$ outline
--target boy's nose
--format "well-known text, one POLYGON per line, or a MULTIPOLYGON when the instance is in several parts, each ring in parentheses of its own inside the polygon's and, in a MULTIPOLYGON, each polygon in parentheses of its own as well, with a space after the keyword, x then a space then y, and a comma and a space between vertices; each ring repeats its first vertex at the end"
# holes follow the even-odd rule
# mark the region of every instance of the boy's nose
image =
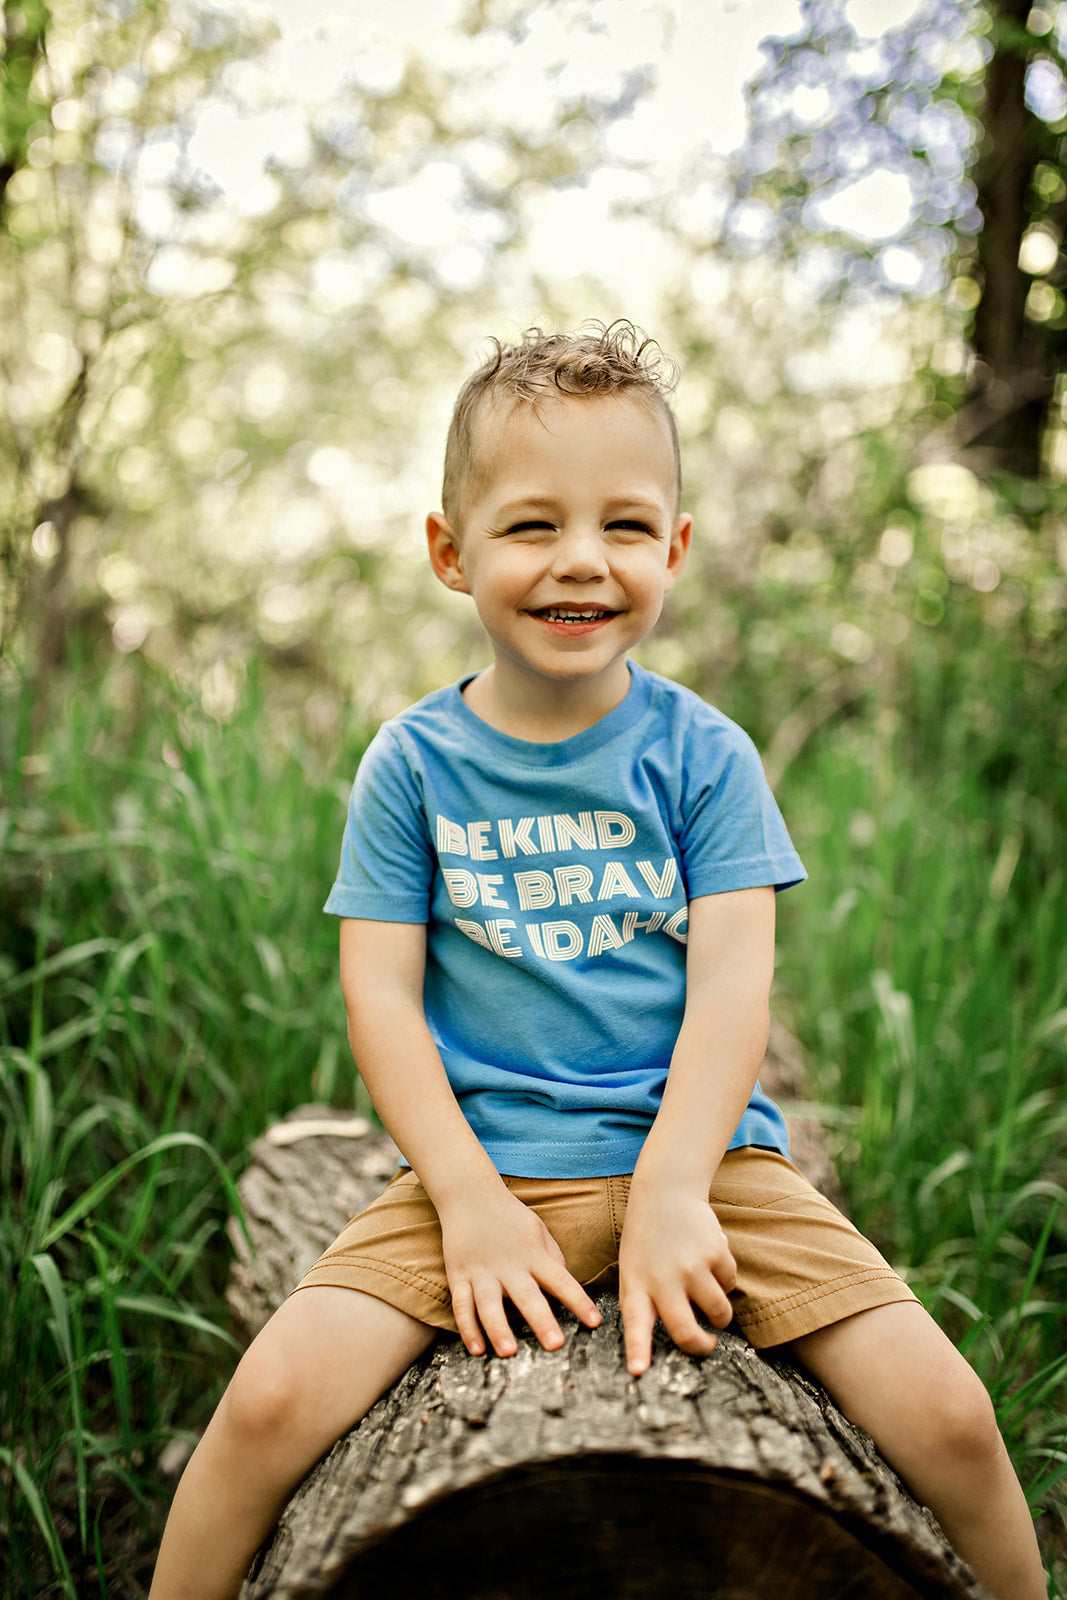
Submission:
POLYGON ((607 575, 608 567, 603 542, 599 535, 599 530, 576 530, 564 535, 558 542, 554 551, 552 567, 553 575, 558 578, 576 580, 586 580, 607 575))

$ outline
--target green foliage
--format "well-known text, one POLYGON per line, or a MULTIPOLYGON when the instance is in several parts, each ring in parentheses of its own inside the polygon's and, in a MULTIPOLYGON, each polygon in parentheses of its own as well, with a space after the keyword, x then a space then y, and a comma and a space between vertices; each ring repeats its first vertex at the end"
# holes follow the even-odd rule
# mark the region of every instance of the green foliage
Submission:
MULTIPOLYGON (((941 742, 938 703, 962 699, 975 723, 1028 742, 1027 751, 1064 749, 1053 701, 1029 697, 1025 732, 1010 704, 998 720, 1002 694, 1022 692, 1028 674, 1041 683, 1060 685, 1067 606, 1067 499, 1061 486, 1008 478, 989 484, 950 454, 944 419, 947 409, 928 366, 932 317, 900 311, 891 331, 900 345, 900 365, 880 388, 845 399, 840 391, 791 392, 789 367, 808 349, 809 325, 780 311, 773 323, 758 299, 737 314, 732 339, 715 347, 686 329, 681 310, 669 347, 680 352, 686 372, 681 411, 687 504, 695 514, 695 540, 684 579, 671 594, 662 624, 640 652, 642 659, 708 695, 753 733, 776 782, 818 728, 846 712, 892 704, 935 753, 941 742)), ((851 353, 875 359, 876 329, 867 316, 851 353)), ((769 287, 775 278, 762 263, 753 269, 769 287)))
POLYGON ((993 1394, 1019 1474, 1049 1538, 1062 1540, 1067 1516, 1067 1422, 1060 1399, 1066 1374, 1064 1271, 1067 1264, 1067 961, 1063 909, 1067 899, 1061 844, 1067 785, 1061 740, 1066 697, 1061 659, 1040 666, 1002 646, 995 656, 988 635, 939 660, 933 648, 900 665, 896 704, 821 731, 781 785, 780 795, 813 878, 782 905, 782 987, 794 1007, 857 1224, 882 1244, 979 1370, 993 1394))
POLYGON ((18 8, 18 19, 12 14, 16 9, 5 4, 1 12, 6 38, 4 55, 0 65, 0 209, 3 204, 7 181, 25 162, 31 127, 39 120, 39 114, 30 99, 30 88, 43 47, 48 17, 46 8, 36 0, 28 0, 27 4, 18 8))
MULTIPOLYGON (((160 1509, 159 1454, 169 1437, 184 1437, 234 1357, 221 1297, 226 1258, 223 1225, 239 1209, 230 1173, 259 1129, 285 1108, 308 1098, 366 1104, 350 1069, 336 982, 334 929, 318 909, 334 868, 345 795, 294 733, 279 744, 254 693, 238 719, 222 727, 160 681, 119 670, 103 687, 89 681, 73 693, 52 739, 29 761, 4 751, 9 780, 0 826, 5 904, 0 936, 0 1266, 12 1291, 0 1311, 0 1524, 8 1528, 3 1565, 12 1593, 80 1593, 100 1582, 114 1595, 138 1594, 160 1509)), ((354 770, 359 739, 334 752, 338 769, 354 770)))

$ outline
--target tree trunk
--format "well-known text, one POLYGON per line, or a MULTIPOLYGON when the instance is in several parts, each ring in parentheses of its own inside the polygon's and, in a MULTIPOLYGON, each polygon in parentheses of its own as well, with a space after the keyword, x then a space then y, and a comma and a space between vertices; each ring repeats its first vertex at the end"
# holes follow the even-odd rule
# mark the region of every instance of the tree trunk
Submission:
POLYGON ((977 256, 981 272, 981 296, 971 337, 977 361, 972 390, 957 420, 960 443, 978 452, 990 471, 1008 471, 1035 480, 1040 476, 1042 440, 1048 410, 1055 392, 1055 366, 1050 354, 1048 336, 1026 319, 1024 308, 1030 281, 1019 265, 1019 251, 1030 217, 1029 189, 1041 152, 1040 122, 1026 104, 1025 87, 1029 49, 1037 42, 1025 32, 1031 0, 996 0, 992 8, 994 52, 986 71, 982 146, 973 173, 983 224, 977 240, 977 256))
MULTIPOLYGON (((584 1600, 593 1590, 610 1600, 803 1600, 979 1600, 985 1594, 863 1434, 844 1419, 821 1390, 787 1361, 759 1356, 742 1337, 726 1332, 708 1359, 685 1357, 658 1329, 652 1368, 637 1381, 626 1373, 617 1298, 607 1293, 598 1298, 604 1321, 592 1332, 561 1310, 565 1348, 545 1353, 527 1332, 512 1359, 468 1357, 459 1340, 442 1337, 314 1469, 295 1494, 242 1591, 244 1600, 380 1600, 386 1593, 440 1600, 584 1600)), ((395 1167, 395 1147, 365 1121, 309 1106, 259 1140, 239 1186, 256 1257, 235 1224, 230 1225, 237 1255, 228 1296, 241 1329, 251 1336, 352 1213, 373 1199, 395 1167)), ((785 1100, 800 1087, 800 1061, 786 1034, 776 1030, 762 1077, 765 1087, 785 1100)), ((825 1180, 830 1169, 814 1123, 791 1122, 795 1157, 825 1180)))

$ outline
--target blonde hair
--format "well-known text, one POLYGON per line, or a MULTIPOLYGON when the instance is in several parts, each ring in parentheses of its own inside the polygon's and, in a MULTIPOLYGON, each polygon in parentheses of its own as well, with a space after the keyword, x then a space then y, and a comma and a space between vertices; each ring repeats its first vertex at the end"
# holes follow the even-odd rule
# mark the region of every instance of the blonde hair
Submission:
POLYGON ((481 408, 490 403, 528 404, 535 408, 554 396, 595 397, 629 394, 643 401, 667 423, 674 461, 676 493, 681 494, 680 450, 676 424, 668 398, 677 381, 674 367, 653 339, 645 336, 629 321, 621 320, 608 325, 592 324, 584 332, 547 334, 538 328, 527 329, 518 344, 506 345, 494 338, 492 355, 463 383, 455 402, 446 446, 442 500, 445 516, 458 529, 463 492, 477 471, 476 426, 481 408))

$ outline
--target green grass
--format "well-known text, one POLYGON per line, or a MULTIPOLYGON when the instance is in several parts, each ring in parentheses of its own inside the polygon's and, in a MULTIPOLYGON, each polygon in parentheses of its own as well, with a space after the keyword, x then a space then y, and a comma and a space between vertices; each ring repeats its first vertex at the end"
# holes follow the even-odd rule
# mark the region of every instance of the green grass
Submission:
POLYGON ((4 904, 0 950, 0 1265, 13 1291, 0 1306, 0 1569, 9 1594, 139 1594, 146 1556, 171 1488, 156 1468, 166 1442, 200 1424, 234 1358, 222 1298, 228 1254, 222 1228, 236 1201, 232 1179, 250 1142, 275 1115, 306 1099, 358 1103, 337 989, 335 932, 320 910, 337 855, 339 821, 360 741, 334 753, 336 781, 294 734, 271 740, 265 708, 253 698, 241 717, 224 727, 204 717, 171 688, 121 674, 73 693, 62 718, 28 763, 9 750, 0 843, 4 904))
MULTIPOLYGON (((176 689, 126 665, 103 680, 76 685, 31 752, 9 687, 0 836, 0 1267, 10 1288, 0 1307, 0 1568, 5 1595, 140 1596, 173 1481, 159 1468, 164 1448, 203 1425, 234 1359, 223 1301, 233 1180, 249 1144, 271 1118, 306 1099, 367 1106, 349 1063, 335 971, 335 929, 319 909, 335 867, 345 797, 361 744, 358 731, 325 752, 311 749, 293 724, 273 733, 267 703, 254 692, 231 722, 212 722, 176 689)), ((1019 1472, 1047 1531, 1062 1538, 1065 1411, 1067 1121, 1063 1097, 1067 987, 1060 846, 1067 761, 1035 736, 1033 716, 974 713, 972 685, 940 683, 934 708, 915 703, 895 724, 876 717, 826 728, 789 771, 780 796, 813 878, 782 899, 780 994, 807 1049, 855 1217, 897 1262, 990 1383, 1019 1472)))
POLYGON ((959 761, 951 736, 917 768, 914 751, 891 723, 880 736, 869 724, 835 729, 792 775, 781 794, 812 880, 782 903, 780 979, 811 1063, 812 1092, 821 1102, 854 1220, 882 1246, 975 1365, 993 1394, 1003 1431, 1048 1547, 1062 1547, 1067 1521, 1067 1338, 1067 917, 1058 815, 1063 816, 1063 777, 1049 760, 1050 785, 990 781, 979 760, 959 761))

